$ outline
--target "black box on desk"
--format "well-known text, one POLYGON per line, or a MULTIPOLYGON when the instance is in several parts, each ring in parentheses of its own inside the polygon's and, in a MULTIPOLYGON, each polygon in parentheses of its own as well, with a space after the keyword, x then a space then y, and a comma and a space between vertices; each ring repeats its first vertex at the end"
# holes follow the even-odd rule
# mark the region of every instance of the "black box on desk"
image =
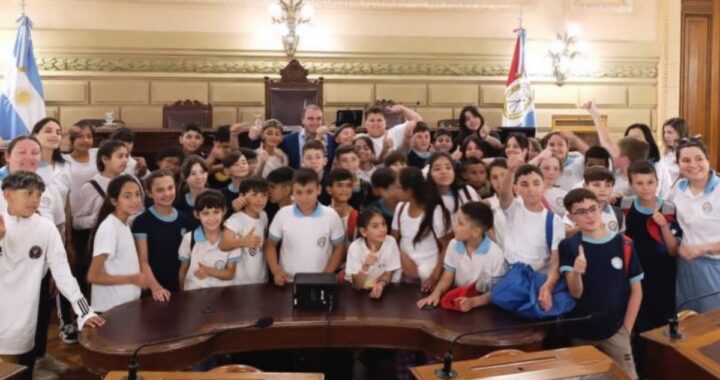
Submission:
POLYGON ((293 292, 293 307, 297 309, 328 309, 335 306, 337 302, 337 278, 335 274, 331 273, 298 273, 294 275, 293 292))

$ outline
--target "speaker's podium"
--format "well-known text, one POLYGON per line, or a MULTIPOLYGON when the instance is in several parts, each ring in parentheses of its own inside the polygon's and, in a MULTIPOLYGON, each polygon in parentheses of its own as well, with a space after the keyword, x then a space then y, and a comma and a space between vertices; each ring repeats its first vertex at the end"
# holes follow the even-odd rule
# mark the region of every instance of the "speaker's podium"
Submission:
MULTIPOLYGON (((324 375, 317 373, 283 373, 261 372, 186 372, 177 371, 173 372, 149 371, 142 371, 140 374, 144 380, 199 380, 203 379, 222 380, 314 380, 323 380, 324 375)), ((127 371, 111 371, 103 380, 119 380, 127 376, 127 371)))
POLYGON ((683 336, 678 339, 670 339, 667 325, 641 334, 647 341, 646 358, 648 379, 715 379, 720 378, 720 329, 717 325, 720 321, 720 309, 682 319, 679 324, 679 331, 683 336))
MULTIPOLYGON (((623 370, 610 358, 592 346, 580 346, 553 350, 534 352, 523 352, 511 350, 506 353, 499 352, 490 354, 478 359, 453 362, 453 368, 457 373, 456 379, 479 379, 496 378, 506 380, 520 380, 529 379, 538 380, 561 379, 597 379, 630 380, 623 370)), ((440 379, 434 372, 442 367, 442 363, 412 368, 413 375, 419 380, 429 380, 440 379)))

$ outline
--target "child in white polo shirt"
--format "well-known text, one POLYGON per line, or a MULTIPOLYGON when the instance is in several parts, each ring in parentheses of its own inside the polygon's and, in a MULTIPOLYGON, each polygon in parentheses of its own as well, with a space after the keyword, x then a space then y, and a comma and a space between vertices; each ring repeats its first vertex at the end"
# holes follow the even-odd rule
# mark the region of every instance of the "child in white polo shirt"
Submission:
POLYGON ((222 251, 219 246, 222 238, 222 224, 225 213, 225 199, 218 191, 208 190, 200 195, 196 200, 194 212, 195 217, 200 220, 201 226, 185 234, 179 248, 178 254, 181 262, 179 274, 179 282, 182 290, 189 290, 233 285, 237 263, 240 259, 240 250, 222 251))
POLYGON ((444 272, 435 290, 427 297, 423 298, 416 303, 419 308, 438 305, 443 294, 451 288, 466 285, 477 281, 476 288, 483 290, 483 294, 471 297, 462 297, 457 300, 458 307, 461 311, 466 312, 474 308, 488 304, 490 300, 489 290, 494 281, 506 273, 506 265, 502 250, 485 234, 493 227, 493 212, 490 207, 482 203, 472 201, 462 206, 453 225, 454 238, 450 243, 447 249, 444 260, 444 272))
POLYGON ((45 188, 42 178, 33 172, 19 171, 11 174, 4 179, 2 185, 3 194, 9 206, 0 219, 0 297, 3 301, 3 306, 0 310, 0 361, 17 362, 30 368, 28 375, 31 375, 35 357, 31 352, 34 344, 39 302, 40 286, 42 280, 49 267, 59 291, 69 300, 78 317, 77 321, 79 329, 85 326, 97 327, 103 324, 104 320, 95 314, 82 294, 75 279, 72 275, 68 264, 67 257, 59 232, 52 222, 36 213, 40 202, 40 197, 45 188))
MULTIPOLYGON (((621 209, 610 204, 611 197, 613 196, 613 190, 615 183, 615 178, 612 172, 603 167, 596 166, 585 169, 583 187, 591 191, 596 195, 601 211, 602 221, 609 232, 615 234, 619 233, 625 230, 625 226, 624 215, 621 209)), ((566 235, 569 236, 579 231, 568 215, 563 216, 563 222, 565 226, 566 235)))
POLYGON ((295 203, 279 210, 270 226, 265 249, 266 258, 275 284, 281 286, 292 280, 295 274, 301 272, 335 272, 343 261, 345 236, 342 221, 336 211, 317 202, 320 191, 320 178, 314 169, 302 168, 294 172, 292 190, 295 203), (281 246, 278 259, 278 244, 282 241, 281 246))
POLYGON ((372 207, 364 210, 358 218, 358 226, 360 237, 351 244, 348 250, 346 273, 346 279, 357 289, 370 289, 370 298, 380 298, 386 286, 393 280, 397 282, 399 278, 400 261, 399 252, 395 239, 389 235, 385 219, 381 211, 372 207))

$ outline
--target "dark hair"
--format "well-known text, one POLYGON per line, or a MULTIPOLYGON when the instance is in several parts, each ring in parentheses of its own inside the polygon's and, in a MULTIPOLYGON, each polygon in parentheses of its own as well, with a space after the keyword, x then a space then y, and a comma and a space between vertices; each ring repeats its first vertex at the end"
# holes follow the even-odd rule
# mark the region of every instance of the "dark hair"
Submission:
MULTIPOLYGON (((37 135, 42 129, 45 125, 51 122, 55 123, 59 126, 62 132, 62 126, 59 120, 55 118, 50 117, 46 117, 37 122, 34 126, 31 133, 33 135, 37 135)), ((62 156, 60 146, 53 151, 52 156, 52 160, 55 162, 64 163, 65 159, 62 156)), ((42 149, 42 143, 41 146, 42 149)))
POLYGON ((241 152, 237 150, 233 150, 227 154, 225 158, 223 158, 222 162, 221 162, 224 168, 229 168, 231 167, 239 160, 244 156, 241 152))
POLYGON ((269 186, 268 182, 261 177, 257 176, 252 176, 243 180, 240 184, 238 188, 239 194, 246 194, 250 192, 263 193, 267 194, 269 191, 269 186))
POLYGON ((367 120, 370 114, 379 114, 385 118, 384 111, 381 107, 375 106, 370 106, 364 113, 364 120, 367 120))
POLYGON ((310 103, 312 104, 307 104, 303 109, 302 113, 301 114, 301 119, 304 119, 305 116, 307 111, 312 110, 317 110, 322 112, 322 108, 319 105, 310 103))
POLYGON ((528 164, 522 164, 515 172, 514 184, 515 183, 517 183, 520 178, 520 177, 528 175, 534 173, 538 174, 540 177, 544 179, 544 176, 541 171, 540 168, 534 165, 528 164))
MULTIPOLYGON (((93 140, 95 139, 95 129, 93 125, 93 124, 88 121, 77 121, 73 126, 78 128, 82 130, 83 129, 89 129, 91 133, 93 140)), ((69 139, 71 146, 75 141, 75 140, 79 137, 71 132, 69 135, 69 139)))
POLYGON ((422 121, 417 121, 412 133, 414 135, 418 133, 426 132, 430 135, 431 131, 429 127, 426 123, 422 121))
POLYGON ((346 144, 338 146, 335 150, 335 155, 334 157, 336 161, 340 161, 339 160, 342 155, 348 154, 352 154, 350 153, 357 155, 357 151, 355 147, 353 145, 347 144, 346 144))
POLYGON ((369 148, 373 155, 376 153, 375 150, 374 144, 372 140, 369 136, 365 135, 358 135, 360 136, 356 136, 353 142, 353 147, 356 143, 356 142, 360 140, 364 142, 369 148))
POLYGON ((428 186, 422 172, 419 168, 410 166, 402 169, 399 174, 399 180, 401 188, 412 192, 412 196, 413 200, 425 209, 425 214, 420 226, 413 239, 413 244, 417 244, 421 239, 429 233, 431 233, 433 212, 427 213, 428 206, 431 202, 434 203, 432 199, 434 190, 432 186, 428 186))
POLYGON ((591 200, 597 202, 598 200, 596 195, 591 191, 587 189, 582 188, 573 189, 567 193, 563 200, 563 204, 568 213, 571 213, 572 207, 575 204, 583 202, 585 200, 591 200))
POLYGON ((528 137, 524 134, 515 132, 516 133, 510 133, 508 136, 506 141, 508 141, 511 139, 515 139, 520 148, 525 150, 529 150, 529 141, 528 137))
POLYGON ((195 165, 199 165, 206 172, 210 172, 206 162, 201 156, 197 155, 190 155, 184 159, 181 169, 182 174, 184 179, 188 178, 192 170, 195 165))
POLYGON ((370 222, 375 216, 380 216, 384 224, 385 222, 385 217, 379 209, 375 207, 368 207, 361 211, 357 219, 356 224, 358 230, 361 228, 367 229, 370 222))
POLYGON ((462 144, 461 148, 462 156, 461 160, 467 159, 465 155, 466 149, 470 142, 474 143, 483 153, 483 158, 490 157, 491 148, 489 144, 481 139, 479 135, 473 134, 466 137, 462 144))
MULTIPOLYGON (((449 191, 453 198, 455 204, 452 210, 446 210, 449 212, 455 213, 459 208, 460 189, 462 189, 465 185, 460 178, 458 174, 455 170, 454 162, 450 154, 446 152, 434 152, 428 160, 427 166, 429 169, 427 176, 427 182, 435 193, 436 200, 439 201, 438 205, 442 206, 443 210, 445 208, 441 199, 441 195, 437 190, 437 186, 434 181, 431 174, 434 163, 443 158, 449 162, 453 171, 454 179, 450 186, 449 191)), ((450 223, 449 214, 446 222, 450 223)))
POLYGON ((334 130, 334 135, 337 140, 337 137, 340 133, 346 129, 351 129, 354 131, 355 131, 355 127, 353 124, 349 123, 344 123, 334 130))
POLYGON ((624 137, 618 141, 618 145, 620 153, 620 155, 628 157, 631 164, 637 161, 643 160, 647 160, 650 147, 649 143, 630 137, 624 137))
POLYGON ((194 211, 199 213, 205 209, 212 209, 225 210, 226 206, 226 202, 221 192, 213 189, 208 189, 203 192, 196 198, 195 202, 194 211))
POLYGON ((198 123, 191 122, 190 123, 186 123, 184 127, 183 128, 183 135, 189 132, 195 132, 201 135, 201 138, 203 135, 202 130, 198 123))
POLYGON ((681 139, 678 143, 676 150, 676 159, 679 163, 680 159, 680 154, 682 149, 688 148, 695 147, 701 150, 705 157, 708 158, 708 149, 706 145, 698 138, 684 138, 686 139, 681 139))
POLYGON ((387 189, 391 186, 397 181, 398 175, 394 170, 386 167, 382 167, 375 170, 371 176, 371 183, 373 188, 387 189))
POLYGON ((552 131, 547 133, 540 141, 542 148, 546 148, 550 138, 554 136, 558 136, 562 138, 565 142, 569 149, 570 144, 568 140, 558 131, 556 130, 557 131, 552 131))
POLYGON ((393 150, 395 151, 391 151, 385 158, 384 161, 384 165, 385 167, 389 167, 397 163, 402 163, 406 165, 407 165, 407 156, 400 151, 398 150, 393 150))
POLYGON ((488 167, 488 172, 489 172, 494 168, 499 167, 507 169, 508 168, 507 161, 505 158, 499 157, 494 159, 493 160, 488 167))
POLYGON ((614 185, 615 183, 615 179, 613 173, 606 168, 602 167, 590 167, 585 170, 583 175, 584 183, 588 184, 591 182, 598 181, 609 182, 614 185))
POLYGON ((473 105, 468 105, 463 107, 459 115, 458 121, 459 129, 458 134, 456 140, 458 144, 462 144, 466 137, 474 133, 478 132, 470 130, 467 126, 467 119, 466 113, 469 112, 474 116, 480 118, 480 125, 478 130, 483 127, 485 123, 485 119, 479 111, 477 107, 473 105))
POLYGON ((167 170, 159 169, 151 172, 148 176, 144 181, 145 183, 146 189, 150 192, 155 181, 163 177, 169 177, 173 180, 173 184, 175 183, 173 173, 167 170))
POLYGON ((336 168, 331 170, 328 176, 328 181, 326 185, 331 186, 338 182, 343 181, 353 181, 353 174, 349 170, 342 168, 336 168))
POLYGON ((649 146, 648 157, 650 161, 655 162, 660 161, 660 153, 659 149, 652 132, 649 127, 645 124, 640 123, 636 123, 627 127, 625 131, 624 136, 628 136, 629 132, 633 129, 640 129, 644 136, 645 141, 649 146))
POLYGON ((600 146, 592 146, 586 151, 584 156, 585 160, 585 165, 587 165, 588 160, 592 158, 593 159, 601 159, 605 161, 605 167, 608 168, 610 167, 611 156, 609 152, 604 148, 600 146))
POLYGON ((279 120, 275 119, 269 119, 265 121, 264 121, 262 125, 262 129, 261 132, 263 133, 270 129, 278 129, 282 134, 283 130, 283 125, 279 120))
POLYGON ((636 174, 650 174, 654 176, 657 181, 658 177, 655 167, 651 162, 647 161, 637 161, 631 165, 627 171, 627 176, 630 183, 632 183, 632 176, 636 174))
POLYGON ((41 193, 45 191, 45 185, 43 179, 38 174, 27 171, 17 171, 8 175, 2 182, 1 189, 4 190, 21 190, 37 191, 41 193))
POLYGON ((481 202, 471 201, 464 204, 460 209, 470 220, 472 222, 478 225, 482 228, 484 233, 493 227, 494 223, 493 211, 489 206, 481 202))
MULTIPOLYGON (((104 201, 99 211, 96 223, 92 231, 89 243, 90 246, 88 252, 92 252, 94 244, 94 238, 99 227, 106 218, 116 210, 116 206, 112 204, 111 200, 116 200, 120 197, 121 191, 125 184, 130 183, 136 184, 142 193, 142 186, 133 175, 124 174, 114 178, 109 182, 104 199, 104 201)), ((110 140, 114 141, 121 142, 116 140, 110 140)))
POLYGON ((444 136, 448 136, 452 141, 452 133, 447 128, 443 127, 440 127, 435 130, 435 134, 433 140, 434 141, 438 139, 439 137, 444 136))
POLYGON ((39 148, 43 148, 42 147, 40 143, 37 139, 37 138, 31 135, 22 135, 14 138, 9 144, 6 151, 6 154, 9 155, 11 154, 17 144, 22 141, 27 140, 33 141, 37 144, 39 148))
POLYGON ((127 143, 135 143, 135 134, 133 130, 127 127, 121 127, 114 130, 108 139, 121 141, 127 143))
POLYGON ((293 181, 293 177, 295 170, 290 167, 282 167, 272 170, 268 175, 266 179, 269 183, 273 184, 277 184, 290 183, 293 181))
POLYGON ((324 145, 321 141, 315 140, 310 140, 305 143, 302 148, 302 155, 304 155, 306 151, 311 150, 318 150, 323 152, 323 154, 326 154, 326 150, 324 145))
POLYGON ((217 143, 223 143, 230 142, 230 125, 222 125, 217 127, 217 129, 214 134, 214 142, 217 143))
POLYGON ((246 147, 240 147, 239 149, 241 153, 246 159, 249 162, 258 159, 258 155, 256 151, 253 149, 246 147))
POLYGON ((475 165, 481 165, 487 170, 485 171, 489 171, 489 167, 488 166, 483 160, 473 157, 467 159, 463 161, 462 162, 461 168, 463 172, 465 172, 470 169, 469 168, 470 166, 475 165))
POLYGON ((310 184, 320 185, 320 180, 318 174, 314 170, 306 168, 300 168, 294 172, 293 177, 293 184, 298 184, 304 186, 310 184))
POLYGON ((689 132, 689 128, 686 120, 678 117, 667 119, 662 126, 663 130, 665 126, 669 126, 675 130, 678 134, 680 139, 688 137, 689 132))
POLYGON ((182 163, 185 157, 183 150, 180 146, 173 145, 165 148, 160 151, 156 158, 158 162, 163 160, 166 158, 177 158, 182 163))
POLYGON ((97 153, 96 160, 96 165, 99 172, 103 172, 105 169, 103 158, 111 159, 113 154, 119 149, 126 148, 125 143, 120 140, 111 139, 103 142, 100 146, 97 153))

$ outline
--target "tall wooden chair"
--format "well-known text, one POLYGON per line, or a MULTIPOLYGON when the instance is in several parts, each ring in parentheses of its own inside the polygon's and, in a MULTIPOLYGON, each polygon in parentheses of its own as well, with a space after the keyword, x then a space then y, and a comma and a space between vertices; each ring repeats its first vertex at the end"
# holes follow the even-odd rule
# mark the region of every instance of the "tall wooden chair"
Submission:
POLYGON ((187 123, 194 123, 198 125, 202 128, 209 129, 213 128, 212 119, 212 105, 208 104, 204 104, 196 100, 180 100, 171 105, 163 105, 163 128, 168 129, 182 129, 187 123))
POLYGON ((281 78, 278 80, 265 77, 265 119, 276 119, 282 122, 285 127, 296 127, 301 125, 302 112, 307 104, 315 104, 322 107, 323 95, 323 78, 321 77, 316 80, 308 80, 309 71, 302 66, 296 59, 292 59, 285 68, 280 71, 281 78))

